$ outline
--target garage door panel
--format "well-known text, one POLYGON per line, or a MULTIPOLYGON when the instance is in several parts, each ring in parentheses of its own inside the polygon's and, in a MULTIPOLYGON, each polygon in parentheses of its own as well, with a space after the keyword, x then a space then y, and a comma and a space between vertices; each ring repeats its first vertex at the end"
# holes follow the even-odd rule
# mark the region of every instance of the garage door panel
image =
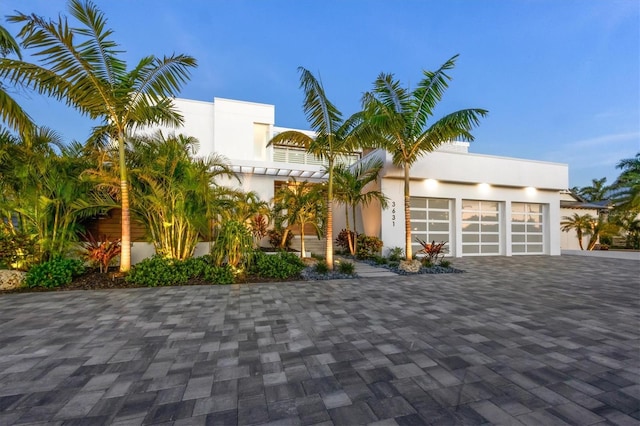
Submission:
MULTIPOLYGON (((500 254, 501 249, 500 246, 501 239, 500 224, 500 203, 493 201, 467 200, 462 200, 462 238, 463 254, 471 255, 494 254, 500 254)), ((522 218, 524 221, 524 213, 522 218)))
POLYGON ((512 243, 511 249, 513 254, 544 254, 544 235, 545 230, 544 215, 544 209, 542 204, 532 203, 512 203, 511 208, 512 212, 511 219, 511 229, 512 233, 511 237, 512 243), (523 224, 523 218, 527 221, 523 224))

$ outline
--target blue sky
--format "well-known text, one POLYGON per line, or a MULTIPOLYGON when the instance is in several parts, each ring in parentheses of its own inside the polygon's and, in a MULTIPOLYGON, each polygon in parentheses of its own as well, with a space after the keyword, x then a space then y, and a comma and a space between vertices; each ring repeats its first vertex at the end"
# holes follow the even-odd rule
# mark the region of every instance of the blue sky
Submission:
MULTIPOLYGON (((361 96, 380 72, 393 72, 406 86, 419 81, 423 69, 434 70, 454 54, 460 54, 451 84, 436 113, 436 117, 458 109, 480 106, 491 112, 476 131, 470 152, 569 163, 571 186, 585 186, 594 178, 607 177, 611 183, 618 174, 614 164, 640 151, 640 2, 633 0, 356 0, 346 1, 320 0, 186 1, 164 0, 99 0, 95 1, 106 14, 130 67, 146 54, 186 53, 197 58, 199 65, 180 97, 211 101, 215 96, 276 105, 276 125, 306 129, 297 69, 301 65, 321 78, 329 97, 346 116, 359 110, 361 96)), ((22 92, 16 96, 38 123, 58 130, 67 139, 85 140, 91 124, 58 102, 22 92)), ((65 0, 0 0, 1 15, 11 14, 14 10, 51 17, 67 10, 65 0)), ((3 22, 15 34, 17 26, 3 22)))

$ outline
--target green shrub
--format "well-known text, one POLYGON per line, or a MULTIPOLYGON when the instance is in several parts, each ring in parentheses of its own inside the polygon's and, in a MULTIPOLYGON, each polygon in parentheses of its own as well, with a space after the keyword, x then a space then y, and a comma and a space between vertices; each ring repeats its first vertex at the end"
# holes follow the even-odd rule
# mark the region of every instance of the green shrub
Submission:
POLYGON ((444 268, 449 268, 451 266, 451 262, 443 259, 443 260, 440 261, 439 266, 440 266, 444 268))
POLYGON ((345 253, 350 253, 349 240, 349 235, 353 244, 357 236, 356 232, 350 230, 342 229, 335 240, 335 244, 345 253))
POLYGON ((394 268, 398 268, 400 263, 399 261, 391 261, 388 263, 389 267, 394 268))
POLYGON ((205 270, 203 275, 204 279, 214 284, 226 285, 235 283, 235 277, 232 268, 228 265, 220 266, 210 265, 212 264, 206 266, 205 270))
POLYGON ((379 265, 383 265, 388 263, 389 260, 388 259, 381 256, 376 255, 372 255, 370 259, 374 262, 379 265))
POLYGON ((389 249, 388 255, 387 257, 389 261, 399 261, 403 259, 404 259, 404 249, 401 247, 393 247, 389 249))
MULTIPOLYGON (((281 231, 274 229, 272 229, 267 232, 269 243, 273 248, 280 248, 282 240, 282 235, 283 235, 281 231)), ((292 232, 287 233, 287 237, 285 242, 284 249, 290 249, 294 235, 292 232)))
POLYGON ((357 250, 356 257, 360 259, 368 259, 375 255, 379 255, 379 253, 383 246, 383 242, 378 238, 374 236, 367 236, 363 234, 358 235, 357 250))
POLYGON ((5 224, 0 221, 0 266, 6 267, 10 269, 26 270, 36 260, 38 250, 36 237, 18 231, 14 232, 5 224))
POLYGON ((296 254, 285 252, 280 252, 274 255, 267 255, 263 253, 259 253, 256 258, 253 270, 256 274, 262 277, 281 279, 286 279, 297 276, 301 273, 305 266, 301 259, 296 254))
POLYGON ((208 267, 212 265, 212 261, 210 256, 203 256, 201 257, 192 257, 180 262, 176 262, 175 265, 181 269, 182 269, 182 273, 186 275, 190 278, 197 278, 204 277, 205 272, 208 267))
POLYGON ((435 264, 432 259, 426 256, 425 256, 420 259, 422 266, 426 268, 430 268, 434 266, 435 264))
POLYGON ((75 259, 69 259, 58 257, 34 266, 27 272, 25 282, 28 287, 39 287, 54 288, 66 285, 72 282, 73 277, 81 275, 86 270, 82 261, 75 259))
POLYGON ((350 262, 340 262, 339 264, 338 271, 342 274, 350 275, 354 275, 355 273, 355 267, 354 263, 350 262))
POLYGON ((180 285, 186 283, 190 277, 186 267, 180 264, 182 262, 157 256, 145 259, 139 263, 133 266, 125 280, 133 284, 153 287, 158 286, 180 285))
POLYGON ((320 261, 315 265, 314 269, 316 273, 321 274, 325 274, 329 273, 329 269, 328 264, 324 261, 320 261))

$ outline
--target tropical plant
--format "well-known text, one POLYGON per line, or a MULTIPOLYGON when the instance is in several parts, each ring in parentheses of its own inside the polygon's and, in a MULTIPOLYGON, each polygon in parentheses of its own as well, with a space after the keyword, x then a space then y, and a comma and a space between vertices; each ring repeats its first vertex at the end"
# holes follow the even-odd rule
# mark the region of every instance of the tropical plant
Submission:
POLYGON ((291 248, 292 241, 294 237, 293 233, 287 231, 286 236, 282 229, 278 230, 278 229, 273 228, 267 231, 268 240, 271 247, 275 249, 288 250, 291 248))
POLYGON ((608 178, 604 177, 600 179, 592 179, 592 185, 578 188, 578 187, 571 188, 572 192, 573 192, 588 202, 594 202, 603 201, 608 199, 611 193, 612 187, 606 185, 606 179, 608 178))
POLYGON ((410 168, 421 156, 433 151, 443 143, 459 139, 472 141, 473 137, 470 132, 488 112, 483 109, 465 109, 448 114, 431 124, 427 125, 452 78, 446 72, 454 68, 458 54, 446 61, 437 71, 423 71, 424 77, 413 91, 402 87, 392 74, 381 73, 374 83, 373 91, 363 94, 363 105, 367 115, 367 121, 375 136, 370 142, 376 147, 383 148, 391 154, 393 163, 404 170, 405 253, 407 259, 412 259, 412 245, 410 215, 410 168))
MULTIPOLYGON (((353 168, 343 164, 336 166, 335 171, 335 199, 345 205, 345 214, 346 230, 350 231, 349 214, 349 207, 352 211, 353 229, 357 233, 356 212, 357 205, 367 206, 376 199, 382 208, 386 208, 388 204, 388 198, 380 191, 373 189, 365 190, 366 187, 373 182, 377 181, 379 174, 384 165, 381 159, 373 158, 366 161, 357 163, 353 168)), ((356 239, 352 238, 351 233, 347 233, 348 247, 351 255, 355 255, 357 248, 357 244, 356 239)))
POLYGON ((614 202, 617 209, 636 212, 636 214, 640 213, 640 152, 633 157, 621 160, 616 167, 622 170, 621 173, 613 185, 614 191, 614 202))
POLYGON ((404 249, 401 247, 391 247, 388 252, 387 257, 389 261, 399 261, 404 258, 404 249))
POLYGON ((579 244, 580 249, 584 251, 583 242, 583 235, 591 235, 591 231, 597 219, 588 214, 582 215, 575 213, 571 216, 564 216, 561 222, 561 231, 566 232, 575 231, 579 244))
MULTIPOLYGON (((4 85, 0 81, 0 119, 10 128, 18 132, 24 137, 29 137, 35 126, 29 116, 13 97, 9 93, 4 85)), ((12 54, 16 56, 21 60, 22 58, 18 43, 4 27, 0 25, 0 68, 3 66, 2 62, 4 58, 12 54)))
POLYGON ((125 140, 137 126, 154 125, 172 126, 182 124, 182 118, 174 108, 172 100, 189 77, 189 69, 196 66, 196 60, 187 55, 174 55, 162 58, 148 56, 139 61, 133 69, 128 70, 125 61, 118 56, 123 52, 112 38, 113 31, 107 27, 107 19, 91 0, 69 0, 69 13, 80 24, 76 28, 68 22, 68 18, 62 14, 52 21, 34 14, 28 15, 20 13, 7 17, 10 22, 24 24, 18 35, 24 48, 30 50, 33 56, 40 59, 41 65, 5 58, 0 61, 0 77, 6 77, 12 82, 21 84, 63 101, 93 119, 101 119, 103 124, 94 128, 92 137, 96 140, 103 140, 107 137, 117 141, 120 184, 119 200, 122 208, 122 248, 120 270, 124 272, 130 270, 131 252, 129 182, 125 159, 125 140))
POLYGON ((422 247, 415 255, 424 255, 423 263, 427 263, 429 265, 435 265, 438 261, 442 262, 446 253, 445 246, 447 242, 441 242, 437 243, 434 241, 428 243, 424 241, 417 237, 416 240, 422 247))
POLYGON ((587 250, 590 251, 594 249, 598 243, 601 236, 609 236, 616 235, 619 231, 619 227, 614 223, 606 221, 604 215, 599 215, 598 220, 592 220, 590 224, 590 228, 588 232, 590 236, 587 246, 587 250))
POLYGON ((38 248, 35 258, 36 262, 67 255, 81 228, 80 221, 85 218, 93 216, 102 212, 107 201, 101 199, 100 193, 94 190, 92 185, 81 178, 82 173, 90 162, 79 144, 73 143, 62 147, 57 134, 45 128, 39 128, 27 141, 16 138, 0 138, 5 150, 10 153, 5 161, 0 164, 0 170, 2 194, 0 196, 0 213, 9 233, 15 236, 26 234, 34 237, 38 248))
POLYGON ((325 257, 330 269, 333 269, 333 209, 334 187, 334 167, 341 156, 353 151, 361 145, 356 129, 361 122, 361 113, 356 113, 344 122, 341 113, 328 99, 322 83, 303 67, 299 67, 300 77, 300 85, 305 94, 303 108, 311 127, 315 133, 315 137, 293 130, 281 132, 269 141, 269 145, 276 144, 290 144, 305 148, 307 152, 327 161, 327 181, 325 213, 325 227, 324 231, 326 244, 325 257))
POLYGON ((251 257, 253 253, 253 240, 250 232, 245 223, 233 220, 229 220, 222 223, 217 231, 215 240, 211 252, 214 265, 219 266, 226 264, 236 270, 242 269, 243 267, 251 264, 251 257))
POLYGON ((357 252, 356 253, 356 257, 360 259, 369 259, 379 254, 383 246, 383 242, 377 237, 373 236, 367 236, 363 234, 359 234, 357 238, 358 244, 357 252))
POLYGON ((209 201, 213 199, 212 189, 219 175, 235 176, 222 157, 213 155, 206 157, 194 157, 198 144, 195 138, 178 135, 165 136, 159 132, 150 137, 134 138, 130 139, 130 150, 127 154, 131 177, 132 203, 135 214, 145 226, 149 233, 157 254, 163 257, 181 260, 191 257, 201 236, 208 234, 211 220, 209 201))
POLYGON ((357 238, 358 234, 352 230, 342 229, 335 240, 335 245, 345 252, 351 252, 351 249, 356 246, 354 242, 357 238))
POLYGON ((322 225, 324 221, 326 210, 324 204, 324 197, 323 186, 319 184, 313 184, 306 181, 298 182, 292 177, 285 185, 282 185, 276 193, 273 200, 274 210, 274 220, 276 224, 276 228, 283 230, 280 248, 284 248, 288 235, 294 226, 298 226, 300 230, 301 248, 302 257, 305 251, 305 225, 311 225, 315 230, 319 239, 322 234, 322 225))
POLYGON ((339 265, 338 269, 339 273, 347 275, 354 275, 355 273, 355 264, 351 262, 345 261, 339 263, 339 265))
POLYGON ((37 242, 34 236, 33 236, 9 226, 7 223, 0 221, 0 269, 4 268, 22 270, 28 270, 30 265, 36 262, 38 251, 37 242))
POLYGON ((87 241, 82 244, 84 256, 90 263, 99 267, 100 273, 107 272, 110 265, 115 258, 121 251, 120 239, 112 240, 105 235, 101 235, 98 239, 90 233, 86 233, 85 236, 87 241))

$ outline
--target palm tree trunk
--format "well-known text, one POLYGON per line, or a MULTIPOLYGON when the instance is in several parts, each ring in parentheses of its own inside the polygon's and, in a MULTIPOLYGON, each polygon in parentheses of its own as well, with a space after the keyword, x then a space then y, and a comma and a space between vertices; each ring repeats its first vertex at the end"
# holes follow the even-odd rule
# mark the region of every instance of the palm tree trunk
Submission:
POLYGON ((405 162, 404 169, 404 205, 405 227, 405 251, 407 261, 412 259, 411 232, 410 213, 410 187, 409 170, 409 166, 405 162))
POLYGON ((326 240, 325 259, 330 271, 334 270, 333 253, 333 179, 333 160, 329 159, 328 165, 329 175, 328 179, 327 202, 326 235, 325 242, 326 240))
POLYGON ((301 253, 300 257, 301 259, 305 257, 305 243, 304 236, 305 238, 304 230, 305 222, 301 222, 300 224, 300 228, 301 248, 301 253))
POLYGON ((579 243, 580 250, 584 250, 583 245, 583 238, 582 231, 578 229, 576 232, 577 232, 577 236, 579 243))
POLYGON ((357 243, 358 237, 357 239, 358 232, 357 234, 356 214, 356 205, 354 204, 353 203, 352 208, 353 225, 354 237, 352 255, 355 255, 357 250, 357 243))
POLYGON ((351 255, 354 255, 355 251, 354 245, 353 242, 351 235, 349 221, 348 205, 349 204, 345 203, 345 212, 346 226, 348 245, 349 251, 351 255))
POLYGON ((121 196, 121 211, 122 215, 121 222, 121 243, 120 266, 120 272, 129 272, 131 265, 131 246, 130 223, 130 209, 129 192, 125 159, 125 146, 124 135, 121 131, 118 138, 119 152, 120 182, 121 196))

